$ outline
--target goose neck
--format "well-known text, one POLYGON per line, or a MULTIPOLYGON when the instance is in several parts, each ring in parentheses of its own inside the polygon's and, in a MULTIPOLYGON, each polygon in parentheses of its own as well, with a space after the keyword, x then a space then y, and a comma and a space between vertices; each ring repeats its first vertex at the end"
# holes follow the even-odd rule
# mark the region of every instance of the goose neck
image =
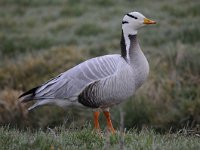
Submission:
POLYGON ((130 65, 131 61, 133 61, 135 56, 136 58, 137 56, 136 52, 137 53, 139 50, 140 52, 140 48, 137 38, 137 34, 129 34, 125 32, 122 29, 121 40, 121 55, 130 65))

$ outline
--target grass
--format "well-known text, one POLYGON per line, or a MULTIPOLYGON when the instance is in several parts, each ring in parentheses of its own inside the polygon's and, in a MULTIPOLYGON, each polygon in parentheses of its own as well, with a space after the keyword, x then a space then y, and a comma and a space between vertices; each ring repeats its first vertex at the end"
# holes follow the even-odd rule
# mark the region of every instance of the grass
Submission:
MULTIPOLYGON (((1 149, 61 149, 105 149, 120 149, 120 136, 118 132, 114 135, 109 135, 104 132, 101 136, 93 131, 90 126, 86 125, 88 126, 81 129, 67 129, 63 127, 57 127, 53 129, 49 128, 45 131, 41 130, 33 131, 29 130, 25 131, 21 131, 17 129, 11 129, 8 127, 0 127, 0 139, 1 149)), ((185 150, 194 149, 200 149, 199 138, 197 135, 186 135, 182 133, 166 134, 164 135, 156 133, 152 130, 143 129, 142 131, 138 132, 134 130, 129 131, 124 134, 124 144, 121 145, 122 148, 127 149, 133 149, 137 150, 142 149, 148 150, 157 149, 167 150, 172 149, 181 149, 185 150)))
MULTIPOLYGON (((5 125, 16 126, 16 129, 1 127, 2 136, 0 145, 4 145, 5 149, 20 146, 20 145, 35 148, 42 146, 48 150, 52 145, 59 150, 59 147, 79 148, 80 147, 93 149, 99 147, 103 149, 106 144, 106 139, 93 140, 96 136, 90 128, 73 130, 58 128, 63 131, 54 131, 58 140, 56 140, 53 134, 49 131, 36 130, 39 128, 46 129, 50 127, 54 130, 54 126, 61 126, 64 122, 68 126, 72 124, 82 126, 88 121, 92 120, 92 116, 91 111, 87 110, 78 111, 73 108, 68 108, 64 111, 56 107, 46 107, 38 109, 30 113, 27 113, 27 107, 31 104, 23 105, 18 103, 18 96, 23 92, 33 87, 38 85, 81 62, 89 58, 114 53, 120 53, 120 48, 121 20, 124 14, 131 11, 139 11, 149 18, 156 20, 158 24, 154 26, 149 26, 141 29, 138 33, 138 37, 142 48, 150 64, 150 74, 147 81, 136 94, 125 103, 120 105, 124 109, 125 115, 124 126, 128 129, 137 128, 141 129, 145 126, 153 128, 156 132, 150 131, 143 131, 139 132, 129 130, 125 137, 126 145, 127 150, 135 147, 139 149, 199 149, 196 136, 187 136, 177 133, 160 135, 157 131, 178 131, 183 128, 194 129, 200 124, 200 102, 199 104, 200 96, 200 59, 199 44, 200 36, 199 24, 200 20, 199 1, 189 1, 184 0, 162 1, 154 0, 152 6, 152 1, 138 0, 133 1, 113 0, 100 0, 96 1, 88 0, 83 1, 79 0, 37 0, 31 1, 21 0, 17 1, 13 0, 0 0, 0 48, 0 124, 5 125), (19 130, 27 127, 30 128, 30 131, 19 130), (84 141, 88 136, 92 142, 84 141), (78 145, 78 142, 83 143, 87 144, 78 145), (70 145, 71 141, 74 145, 70 145)), ((119 126, 118 120, 119 116, 119 107, 111 109, 112 117, 115 127, 119 126)), ((118 148, 119 144, 118 136, 111 138, 111 148, 118 148)), ((99 120, 103 120, 102 115, 99 120)))

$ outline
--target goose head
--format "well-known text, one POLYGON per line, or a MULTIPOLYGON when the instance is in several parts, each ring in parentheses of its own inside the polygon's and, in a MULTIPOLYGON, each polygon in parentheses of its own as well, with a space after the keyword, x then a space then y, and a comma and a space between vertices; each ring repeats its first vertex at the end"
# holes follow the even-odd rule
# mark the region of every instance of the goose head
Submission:
POLYGON ((134 35, 137 34, 137 30, 142 27, 146 25, 152 24, 156 24, 156 22, 145 17, 145 16, 138 12, 131 12, 127 14, 126 14, 123 19, 122 24, 122 28, 124 33, 126 34, 130 34, 134 35))

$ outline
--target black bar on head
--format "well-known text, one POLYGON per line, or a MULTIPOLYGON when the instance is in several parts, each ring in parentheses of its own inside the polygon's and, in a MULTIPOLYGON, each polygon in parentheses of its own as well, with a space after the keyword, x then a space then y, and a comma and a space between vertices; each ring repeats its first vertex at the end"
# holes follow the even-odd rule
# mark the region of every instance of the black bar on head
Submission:
POLYGON ((122 24, 128 24, 130 22, 126 21, 122 21, 122 24))
POLYGON ((132 18, 137 19, 138 19, 138 18, 130 14, 128 14, 126 15, 132 18))

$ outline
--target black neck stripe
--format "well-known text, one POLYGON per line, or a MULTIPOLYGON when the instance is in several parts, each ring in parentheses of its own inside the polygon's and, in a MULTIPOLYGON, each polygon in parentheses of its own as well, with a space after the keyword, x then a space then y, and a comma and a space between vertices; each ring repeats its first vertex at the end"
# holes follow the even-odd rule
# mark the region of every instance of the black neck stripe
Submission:
POLYGON ((133 52, 132 51, 134 50, 133 46, 137 44, 137 35, 133 35, 129 34, 128 37, 130 41, 130 47, 128 51, 126 48, 126 44, 123 29, 122 31, 120 44, 121 46, 121 55, 126 61, 127 59, 127 51, 129 54, 129 56, 131 56, 133 52))
POLYGON ((121 39, 120 43, 121 47, 121 56, 126 59, 127 53, 126 49, 126 45, 123 31, 122 29, 121 39))
POLYGON ((126 15, 132 18, 137 19, 138 19, 138 18, 130 14, 128 14, 126 15))

